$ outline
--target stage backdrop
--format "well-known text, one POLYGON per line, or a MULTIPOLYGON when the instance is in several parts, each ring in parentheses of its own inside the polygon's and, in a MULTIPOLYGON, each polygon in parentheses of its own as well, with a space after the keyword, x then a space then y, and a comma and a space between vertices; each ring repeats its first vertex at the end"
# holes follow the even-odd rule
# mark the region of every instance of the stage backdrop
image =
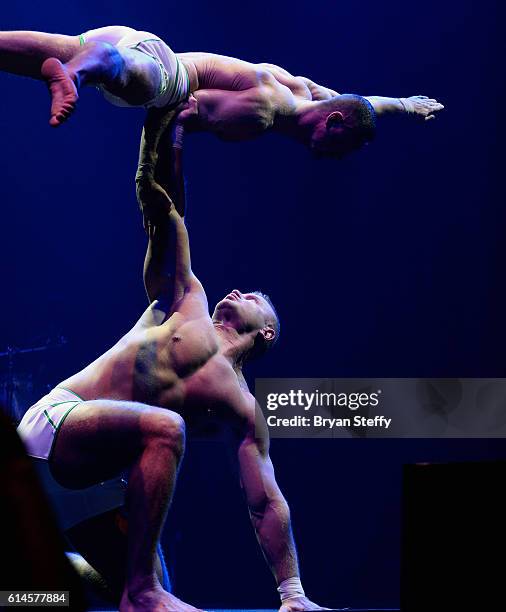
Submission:
MULTIPOLYGON (((397 96, 422 94, 442 100, 447 110, 428 125, 392 120, 381 125, 376 142, 345 161, 315 161, 300 145, 274 135, 244 144, 225 144, 206 134, 188 137, 185 153, 193 268, 205 285, 211 305, 232 288, 268 292, 280 313, 282 331, 279 344, 269 357, 250 368, 248 376, 304 377, 397 376, 505 376, 506 308, 504 285, 506 220, 501 171, 504 76, 495 3, 461 0, 430 5, 394 0, 390 2, 208 2, 174 3, 89 0, 62 4, 8 3, 3 7, 1 28, 76 33, 105 24, 123 24, 158 33, 177 51, 201 50, 274 63, 343 92, 397 96)), ((94 359, 129 329, 146 306, 141 277, 145 240, 135 199, 133 182, 143 111, 113 108, 94 89, 83 90, 77 112, 68 125, 54 131, 47 125, 49 99, 43 84, 1 73, 1 291, 0 346, 34 346, 44 338, 64 335, 69 341, 63 349, 15 361, 18 378, 37 373, 41 392, 94 359)), ((271 446, 279 481, 291 505, 304 582, 309 595, 325 605, 385 606, 398 604, 401 464, 407 462, 503 456, 503 443, 410 441, 276 441, 271 446)), ((229 457, 219 443, 190 443, 164 538, 180 596, 200 605, 275 606, 274 584, 258 552, 229 457)))

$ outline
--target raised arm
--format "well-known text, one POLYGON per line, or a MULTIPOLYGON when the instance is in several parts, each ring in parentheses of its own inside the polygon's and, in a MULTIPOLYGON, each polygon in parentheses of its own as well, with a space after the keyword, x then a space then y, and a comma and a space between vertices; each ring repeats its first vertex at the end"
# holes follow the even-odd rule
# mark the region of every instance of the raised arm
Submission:
MULTIPOLYGON (((183 173, 183 141, 185 129, 178 113, 172 121, 163 134, 160 139, 158 147, 158 158, 155 170, 155 183, 163 188, 170 197, 174 204, 176 210, 182 218, 184 218, 186 206, 184 174, 183 173)), ((192 97, 192 104, 186 103, 187 108, 196 106, 196 100, 192 97)))
POLYGON ((177 114, 175 110, 167 112, 163 109, 151 108, 147 113, 141 137, 138 166, 136 176, 136 180, 137 190, 142 189, 147 189, 152 186, 155 181, 155 174, 158 162, 160 149, 160 142, 177 114))
POLYGON ((137 195, 139 204, 144 216, 144 222, 148 237, 148 244, 144 268, 144 281, 148 297, 151 302, 158 300, 163 303, 167 314, 172 310, 175 303, 182 298, 193 279, 191 268, 188 234, 181 213, 185 212, 179 201, 177 209, 167 191, 177 193, 177 184, 183 181, 181 158, 176 156, 166 156, 165 152, 160 155, 158 148, 162 141, 163 132, 169 132, 170 126, 165 117, 151 115, 145 123, 141 141, 138 170, 136 175, 137 195), (159 165, 172 158, 172 165, 167 174, 161 172, 159 165), (156 180, 157 176, 168 177, 164 182, 165 189, 156 180), (176 188, 171 190, 173 184, 176 188))
POLYGON ((169 195, 181 217, 184 217, 184 183, 182 165, 182 146, 183 126, 178 120, 178 110, 169 111, 153 108, 148 111, 141 137, 138 166, 136 176, 136 187, 138 199, 145 221, 149 219, 151 214, 156 215, 157 211, 162 210, 166 202, 166 195, 169 195))

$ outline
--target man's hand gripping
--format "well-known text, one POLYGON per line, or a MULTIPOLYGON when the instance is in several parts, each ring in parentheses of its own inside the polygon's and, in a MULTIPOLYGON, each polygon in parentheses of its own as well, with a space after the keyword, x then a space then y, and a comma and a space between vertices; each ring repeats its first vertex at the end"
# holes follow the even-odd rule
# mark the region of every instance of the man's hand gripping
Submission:
POLYGON ((137 199, 143 218, 143 227, 148 234, 150 229, 161 223, 163 219, 167 217, 174 206, 173 202, 165 190, 153 179, 144 179, 136 181, 136 191, 137 199))

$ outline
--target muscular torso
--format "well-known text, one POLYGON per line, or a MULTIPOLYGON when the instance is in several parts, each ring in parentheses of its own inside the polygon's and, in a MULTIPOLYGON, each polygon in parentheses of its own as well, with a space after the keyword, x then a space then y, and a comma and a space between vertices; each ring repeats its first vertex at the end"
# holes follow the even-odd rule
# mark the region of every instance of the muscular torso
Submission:
POLYGON ((293 76, 279 67, 268 64, 255 64, 229 57, 207 53, 180 53, 178 57, 196 77, 194 81, 194 95, 198 100, 199 128, 213 131, 222 138, 231 140, 248 138, 256 136, 274 126, 277 117, 292 114, 300 102, 312 99, 311 93, 303 78, 293 76))
POLYGON ((78 393, 84 400, 105 399, 139 402, 155 406, 165 407, 178 412, 189 422, 210 411, 217 416, 231 405, 230 395, 244 392, 231 365, 219 351, 218 337, 209 315, 194 317, 191 308, 187 306, 176 312, 166 321, 159 325, 153 324, 150 308, 146 311, 134 328, 109 350, 88 366, 59 385, 78 393))

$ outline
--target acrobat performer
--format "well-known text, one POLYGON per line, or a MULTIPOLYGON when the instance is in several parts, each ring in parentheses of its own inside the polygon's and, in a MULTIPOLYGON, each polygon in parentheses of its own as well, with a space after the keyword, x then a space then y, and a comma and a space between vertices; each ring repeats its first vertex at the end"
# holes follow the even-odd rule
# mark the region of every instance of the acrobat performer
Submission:
POLYGON ((431 120, 444 108, 437 100, 422 96, 395 98, 338 93, 332 89, 318 85, 308 78, 292 75, 284 69, 269 63, 256 64, 211 53, 175 53, 157 36, 122 26, 108 26, 74 36, 33 32, 0 32, 0 69, 6 71, 47 81, 52 98, 50 124, 56 127, 65 121, 75 109, 79 89, 87 84, 99 87, 107 99, 115 105, 172 108, 185 101, 192 92, 198 102, 198 113, 187 126, 187 130, 208 130, 227 140, 243 140, 253 138, 269 130, 280 132, 306 145, 317 155, 339 157, 359 148, 374 137, 376 117, 391 114, 431 120))

